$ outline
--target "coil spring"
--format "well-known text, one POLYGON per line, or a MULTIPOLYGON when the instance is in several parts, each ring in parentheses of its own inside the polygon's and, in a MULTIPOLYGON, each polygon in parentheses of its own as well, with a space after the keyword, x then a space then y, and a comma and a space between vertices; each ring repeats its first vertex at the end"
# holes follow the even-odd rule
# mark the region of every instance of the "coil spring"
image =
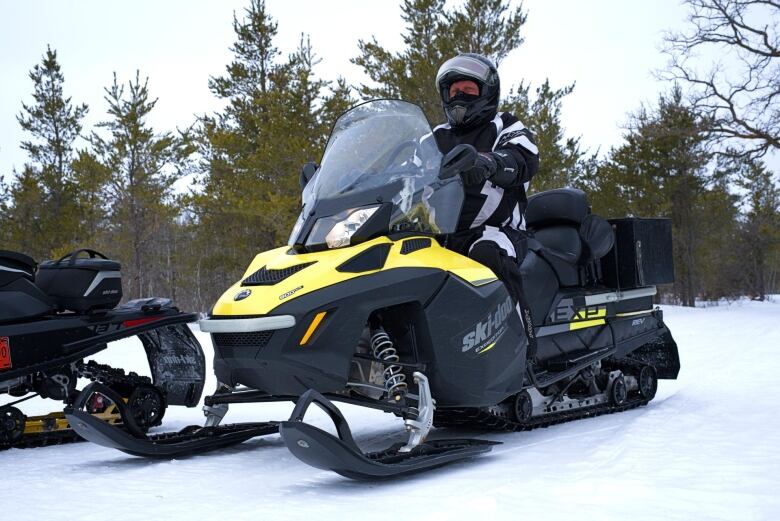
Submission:
POLYGON ((389 396, 404 394, 407 390, 406 376, 402 372, 402 366, 393 364, 393 362, 399 362, 400 359, 392 341, 387 333, 382 328, 374 331, 370 339, 371 350, 374 358, 391 363, 384 366, 383 375, 385 390, 389 396))

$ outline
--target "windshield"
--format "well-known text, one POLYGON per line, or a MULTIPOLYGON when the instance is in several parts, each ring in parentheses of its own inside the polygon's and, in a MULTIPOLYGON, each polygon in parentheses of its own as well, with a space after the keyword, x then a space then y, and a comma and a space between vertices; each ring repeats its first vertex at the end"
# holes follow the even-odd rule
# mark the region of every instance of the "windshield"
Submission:
POLYGON ((308 214, 313 211, 320 217, 334 216, 360 207, 392 202, 393 206, 387 233, 399 232, 450 233, 455 230, 463 199, 463 191, 458 176, 441 181, 438 176, 442 157, 423 111, 417 105, 397 100, 375 100, 358 106, 343 114, 335 124, 324 153, 319 170, 305 188, 303 195, 304 210, 291 238, 291 244, 295 241, 308 214))

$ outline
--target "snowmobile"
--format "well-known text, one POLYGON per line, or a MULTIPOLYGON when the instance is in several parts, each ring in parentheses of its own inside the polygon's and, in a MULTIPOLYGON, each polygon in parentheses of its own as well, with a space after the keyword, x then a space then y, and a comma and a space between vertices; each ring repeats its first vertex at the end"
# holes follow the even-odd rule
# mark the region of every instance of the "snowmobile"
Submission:
POLYGON ((277 432, 292 453, 307 464, 357 479, 385 478, 428 469, 490 451, 495 442, 481 439, 429 439, 433 426, 488 430, 522 430, 646 405, 655 395, 658 379, 676 379, 679 369, 678 349, 653 300, 657 284, 671 281, 669 221, 632 219, 609 222, 592 214, 583 191, 561 188, 530 197, 526 215, 530 239, 522 270, 534 320, 531 336, 526 335, 519 308, 491 270, 445 247, 447 234, 454 233, 465 194, 459 172, 474 161, 468 149, 457 148, 442 158, 421 108, 399 100, 377 100, 354 107, 336 122, 318 170, 308 167, 302 171, 303 207, 287 246, 256 255, 241 279, 225 292, 199 327, 212 335, 218 391, 205 399, 206 424, 154 437, 124 432, 92 415, 84 408, 95 396, 118 400, 103 384, 92 384, 65 414, 78 433, 93 442, 144 457, 173 457, 200 452, 277 432), (362 453, 345 419, 333 401, 379 409, 402 417, 409 439, 378 452, 362 453), (221 425, 229 404, 294 401, 292 417, 283 421, 221 425), (335 424, 337 437, 303 421, 311 404, 323 409, 335 424))
MULTIPOLYGON (((38 266, 33 259, 21 253, 0 250, 0 394, 9 394, 15 400, 0 405, 0 449, 40 446, 80 440, 61 411, 29 418, 16 405, 37 396, 72 404, 78 395, 77 385, 79 377, 101 383, 115 392, 133 421, 131 425, 135 433, 144 433, 150 428, 160 424, 168 405, 196 406, 199 402, 205 378, 205 361, 201 346, 186 324, 197 320, 197 314, 180 312, 168 299, 154 298, 135 300, 117 306, 122 296, 120 265, 93 250, 78 250, 56 261, 47 261, 38 266), (107 348, 109 343, 136 336, 142 342, 151 370, 151 378, 86 359, 107 348)), ((87 410, 101 420, 126 428, 116 406, 97 397, 87 404, 87 410)))

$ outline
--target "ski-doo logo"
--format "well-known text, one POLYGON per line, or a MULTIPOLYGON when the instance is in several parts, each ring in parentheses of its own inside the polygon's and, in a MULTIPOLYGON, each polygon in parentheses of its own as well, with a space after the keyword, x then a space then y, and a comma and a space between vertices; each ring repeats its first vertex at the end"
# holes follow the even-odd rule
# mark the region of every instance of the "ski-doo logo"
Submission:
POLYGON ((303 288, 303 286, 299 286, 279 296, 279 300, 283 300, 289 297, 298 291, 303 288))
POLYGON ((462 351, 464 353, 473 349, 478 354, 488 350, 499 338, 503 334, 507 327, 507 319, 512 311, 512 301, 509 297, 485 318, 478 323, 473 329, 463 336, 462 343, 462 351))
POLYGON ((0 337, 0 370, 6 369, 10 369, 12 365, 10 349, 10 341, 9 337, 0 337))
POLYGON ((234 296, 234 301, 238 301, 243 300, 250 296, 252 292, 250 289, 245 289, 243 290, 242 290, 234 296))

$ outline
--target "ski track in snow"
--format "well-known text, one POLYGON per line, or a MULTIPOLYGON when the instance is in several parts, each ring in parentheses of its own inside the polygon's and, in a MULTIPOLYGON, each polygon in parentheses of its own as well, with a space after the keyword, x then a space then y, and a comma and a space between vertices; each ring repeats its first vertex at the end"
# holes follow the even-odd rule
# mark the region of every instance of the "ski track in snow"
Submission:
MULTIPOLYGON (((144 520, 213 519, 399 519, 403 516, 428 520, 483 519, 758 520, 780 520, 780 422, 775 413, 780 397, 780 304, 745 302, 703 309, 664 306, 665 317, 680 350, 682 370, 678 381, 660 381, 658 395, 647 407, 521 433, 457 433, 457 437, 479 436, 504 442, 486 456, 390 482, 357 482, 309 467, 292 456, 276 434, 218 452, 170 461, 145 460, 87 443, 0 452, 0 473, 7 483, 0 491, 0 519, 144 520)), ((362 448, 374 450, 403 439, 402 422, 390 414, 340 404, 362 448)), ((292 404, 232 405, 227 423, 287 418, 292 404)), ((144 373, 146 361, 135 340, 119 342, 95 359, 144 373)), ((203 421, 200 409, 169 408, 162 425, 167 431, 203 421)), ((46 412, 57 404, 40 400, 22 405, 27 413, 46 412)), ((333 432, 322 412, 311 410, 307 420, 333 432)), ((208 335, 197 332, 209 358, 213 356, 208 335)), ((212 374, 205 390, 215 388, 212 374)))

